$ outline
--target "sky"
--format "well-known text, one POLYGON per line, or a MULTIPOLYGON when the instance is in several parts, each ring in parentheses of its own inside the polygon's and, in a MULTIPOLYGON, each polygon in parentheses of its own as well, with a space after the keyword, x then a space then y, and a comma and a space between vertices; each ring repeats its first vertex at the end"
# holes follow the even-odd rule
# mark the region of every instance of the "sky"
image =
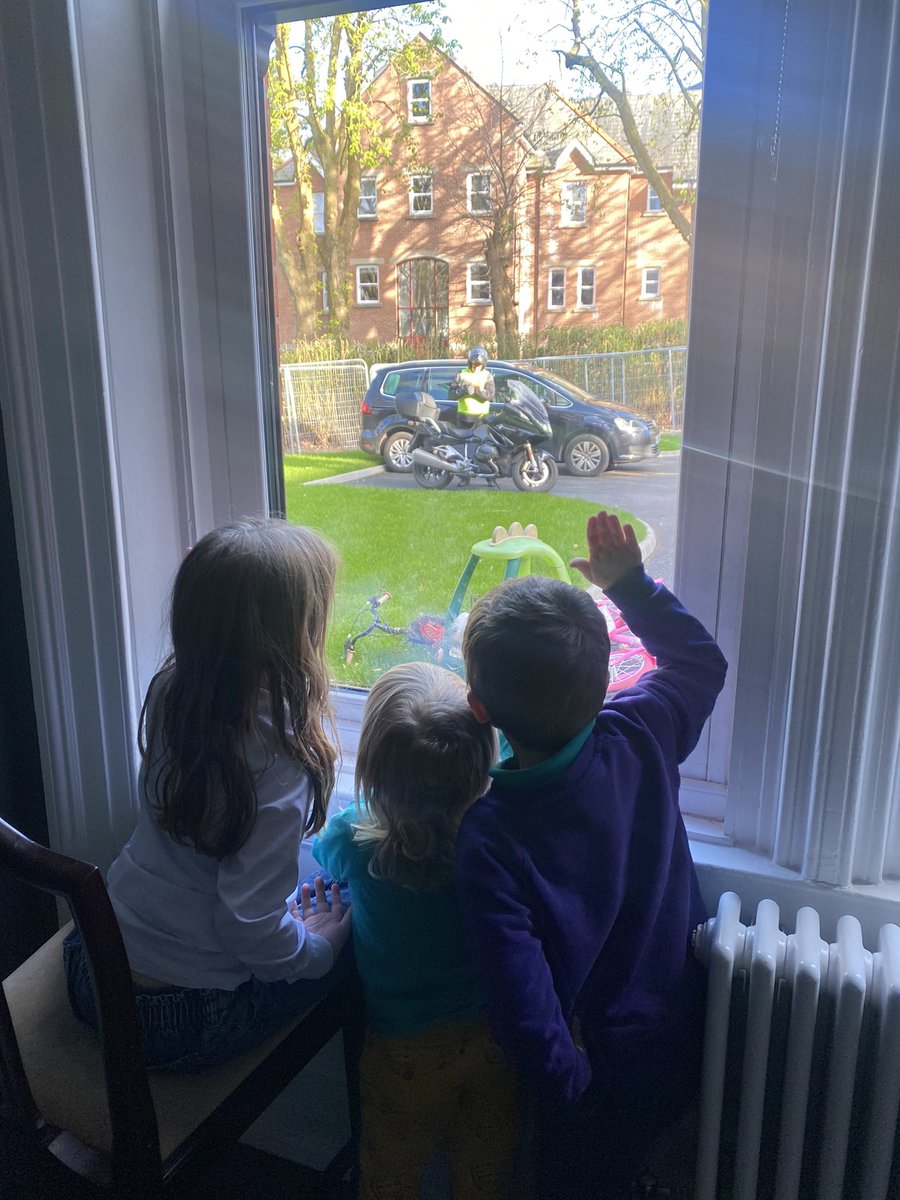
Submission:
POLYGON ((459 40, 460 48, 454 57, 478 80, 487 83, 536 84, 550 81, 564 87, 566 72, 552 46, 564 47, 572 40, 563 27, 551 32, 551 27, 565 20, 565 6, 560 0, 466 0, 446 0, 446 10, 451 19, 450 35, 459 40))

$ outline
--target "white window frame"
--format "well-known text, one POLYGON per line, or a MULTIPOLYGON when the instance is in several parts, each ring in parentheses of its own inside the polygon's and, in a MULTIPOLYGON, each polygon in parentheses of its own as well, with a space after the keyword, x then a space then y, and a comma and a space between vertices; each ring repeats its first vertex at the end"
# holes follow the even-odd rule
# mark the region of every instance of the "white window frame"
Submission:
POLYGON ((468 263, 466 270, 466 287, 467 303, 474 305, 489 305, 492 301, 490 278, 488 265, 485 261, 476 263, 468 263), (486 295, 476 295, 476 290, 486 289, 486 295), (479 278, 474 278, 475 273, 479 274, 479 278), (484 272, 483 278, 480 273, 484 272))
POLYGON ((361 306, 376 306, 381 304, 380 287, 380 269, 378 264, 372 263, 356 264, 355 272, 356 286, 356 305, 361 306), (367 279, 363 279, 363 273, 375 273, 367 279), (374 288, 374 294, 364 294, 365 288, 370 292, 374 288))
POLYGON ((659 299, 661 295, 661 267, 657 266, 651 266, 642 268, 641 279, 641 286, 640 299, 659 299))
POLYGON ((424 77, 418 77, 407 80, 407 119, 410 124, 426 124, 431 122, 433 113, 432 80, 424 77), (427 89, 427 96, 415 96, 414 93, 417 87, 423 87, 427 89), (417 113, 413 110, 419 105, 426 105, 426 111, 417 113))
POLYGON ((566 273, 565 268, 551 267, 548 271, 547 310, 552 311, 562 311, 565 307, 565 279, 566 273), (554 301, 554 293, 559 293, 558 303, 554 301), (559 282, 554 282, 554 276, 559 276, 559 282))
POLYGON ((466 180, 467 212, 474 215, 483 215, 492 211, 491 189, 492 185, 491 174, 488 170, 467 173, 466 180), (486 187, 480 187, 476 190, 473 185, 473 180, 486 180, 486 187), (477 207, 474 205, 477 200, 477 207))
POLYGON ((313 210, 314 231, 316 235, 323 235, 325 231, 325 220, 324 193, 317 192, 313 194, 313 210))
POLYGON ((373 175, 363 175, 360 180, 360 192, 357 209, 358 220, 365 221, 377 219, 377 178, 373 175), (363 186, 371 185, 371 195, 363 195, 363 186))
POLYGON ((665 211, 663 207, 661 199, 658 193, 648 181, 647 186, 647 193, 645 213, 648 215, 662 213, 665 211))
POLYGON ((560 197, 561 208, 560 213, 560 227, 580 227, 586 225, 587 215, 587 184, 584 180, 563 182, 560 197), (579 197, 575 201, 572 197, 579 197))
POLYGON ((596 266, 580 266, 578 270, 577 301, 576 308, 583 311, 596 309, 596 266), (585 303, 584 298, 585 293, 589 288, 590 300, 585 303), (586 277, 590 274, 590 283, 586 283, 586 277))
MULTIPOLYGON (((181 11, 172 23, 124 8, 115 23, 104 20, 105 0, 84 0, 71 10, 78 125, 69 98, 53 92, 54 64, 37 58, 45 165, 13 157, 6 130, 24 131, 25 94, 18 75, 3 84, 16 101, 0 131, 0 156, 33 195, 47 162, 74 168, 42 176, 64 228, 48 230, 42 213, 15 206, 13 235, 0 240, 0 266, 10 285, 0 307, 10 341, 11 386, 1 394, 52 839, 58 848, 107 864, 131 829, 135 800, 133 736, 142 694, 160 655, 159 616, 174 568, 196 535, 234 514, 269 510, 274 486, 264 451, 267 323, 249 267, 260 255, 249 234, 252 157, 240 115, 247 108, 253 56, 242 22, 254 0, 207 0, 220 19, 215 47, 202 34, 206 12, 181 11), (147 546, 146 496, 161 505, 147 546), (42 237, 52 270, 30 254, 42 237), (88 264, 74 275, 59 268, 75 256, 88 264), (204 103, 182 104, 198 80, 204 103), (141 329, 141 361, 134 358, 134 329, 141 329), (170 106, 185 119, 160 123, 170 106), (135 406, 135 386, 154 403, 135 406), (97 806, 96 795, 128 799, 97 806), (47 326, 50 307, 65 319, 47 326), (147 47, 146 20, 158 36, 147 47)), ((732 664, 726 691, 701 745, 702 768, 689 764, 683 793, 726 797, 724 833, 710 825, 709 858, 697 830, 692 843, 706 889, 738 885, 746 901, 782 890, 788 910, 803 902, 897 919, 899 901, 873 875, 876 851, 898 846, 889 750, 896 744, 898 643, 886 605, 900 582, 896 542, 864 531, 886 532, 882 501, 892 483, 892 464, 871 458, 895 419, 872 372, 891 378, 877 296, 884 279, 883 230, 900 222, 900 198, 883 190, 875 137, 860 170, 830 175, 842 155, 818 155, 809 224, 817 249, 806 287, 777 343, 766 325, 775 286, 790 290, 772 250, 781 180, 773 167, 792 115, 772 91, 763 97, 782 118, 760 136, 761 107, 747 104, 778 72, 786 25, 777 5, 721 6, 711 10, 702 141, 710 148, 698 189, 676 591, 716 634, 732 664), (840 627, 850 616, 864 643, 883 634, 883 652, 868 676, 840 627), (830 230, 867 270, 837 278, 821 249, 830 230), (795 426, 814 400, 823 414, 810 439, 795 426), (780 416, 788 438, 756 440, 780 416), (720 263, 736 257, 740 266, 723 279, 720 263), (775 353, 788 345, 802 368, 775 353), (874 522, 856 511, 875 501, 874 522), (857 435, 845 434, 849 402, 857 435)), ((808 28, 789 26, 790 53, 798 42, 835 56, 818 137, 839 136, 861 123, 874 130, 870 88, 856 85, 890 39, 880 20, 854 27, 855 9, 827 0, 808 28)), ((11 62, 30 53, 26 23, 5 47, 11 62)))
POLYGON ((434 179, 432 171, 418 171, 410 174, 408 182, 409 215, 413 217, 432 217, 434 213, 434 179), (416 208, 416 202, 425 199, 428 203, 428 208, 416 208), (422 187, 422 181, 427 182, 427 188, 422 187))
POLYGON ((321 271, 319 276, 320 280, 321 296, 321 309, 324 313, 330 311, 330 300, 328 290, 328 279, 327 272, 321 271))

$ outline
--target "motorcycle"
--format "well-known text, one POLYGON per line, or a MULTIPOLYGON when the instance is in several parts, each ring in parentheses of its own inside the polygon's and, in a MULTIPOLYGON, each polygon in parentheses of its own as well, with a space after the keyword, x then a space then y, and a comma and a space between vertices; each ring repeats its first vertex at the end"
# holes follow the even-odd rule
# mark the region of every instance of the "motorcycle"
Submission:
POLYGON ((473 427, 465 427, 441 420, 439 406, 428 393, 419 392, 396 399, 396 410, 415 426, 410 446, 414 477, 421 487, 434 490, 445 488, 455 477, 461 486, 468 486, 473 479, 483 479, 488 485, 497 486, 502 478, 510 478, 520 491, 542 492, 551 490, 558 478, 558 467, 550 452, 532 447, 532 442, 548 439, 552 432, 547 412, 541 400, 520 381, 509 381, 507 398, 502 402, 492 404, 490 413, 473 427))

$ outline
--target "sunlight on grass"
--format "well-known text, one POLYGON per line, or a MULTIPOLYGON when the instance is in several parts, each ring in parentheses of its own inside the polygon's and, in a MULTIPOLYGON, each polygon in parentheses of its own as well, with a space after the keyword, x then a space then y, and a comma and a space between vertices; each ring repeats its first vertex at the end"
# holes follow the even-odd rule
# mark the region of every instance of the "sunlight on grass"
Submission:
MULTIPOLYGON (((511 521, 536 524, 539 537, 553 547, 565 561, 584 552, 585 521, 598 507, 592 502, 542 494, 530 496, 516 492, 474 491, 432 492, 323 484, 309 489, 287 479, 287 517, 318 530, 338 549, 342 562, 327 652, 336 682, 367 687, 379 673, 392 663, 425 655, 425 650, 412 648, 404 638, 377 633, 359 643, 353 664, 348 668, 341 663, 344 636, 368 624, 367 598, 386 589, 393 595, 382 611, 386 621, 399 627, 424 614, 443 615, 474 543, 490 536, 496 525, 508 526, 511 521)), ((473 577, 471 594, 463 609, 503 578, 500 564, 481 563, 473 577)), ((639 538, 646 536, 646 527, 630 513, 614 510, 634 525, 639 538)), ((577 573, 572 582, 584 582, 577 573)))
POLYGON ((383 466, 383 461, 380 457, 361 451, 338 452, 307 453, 300 455, 284 455, 284 464, 285 481, 287 489, 315 480, 343 474, 368 467, 383 466))
POLYGON ((682 446, 682 433, 661 433, 659 439, 660 452, 669 451, 680 450, 682 446))

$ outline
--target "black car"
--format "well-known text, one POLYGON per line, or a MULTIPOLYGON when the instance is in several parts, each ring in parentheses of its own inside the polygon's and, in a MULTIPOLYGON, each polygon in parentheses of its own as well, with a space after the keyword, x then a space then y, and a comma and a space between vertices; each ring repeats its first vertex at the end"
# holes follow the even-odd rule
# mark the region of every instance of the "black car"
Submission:
MULTIPOLYGON (((656 423, 629 410, 595 398, 582 389, 541 368, 522 363, 493 360, 489 365, 495 381, 497 400, 503 400, 510 380, 520 380, 546 404, 553 432, 551 440, 541 444, 574 474, 587 477, 596 475, 616 464, 636 462, 660 454, 656 423)), ((455 410, 456 404, 447 397, 451 380, 466 363, 462 360, 424 360, 373 366, 368 390, 362 403, 360 445, 363 450, 382 455, 388 470, 406 472, 413 468, 409 454, 410 424, 396 412, 397 396, 424 391, 434 398, 444 414, 455 410)))

